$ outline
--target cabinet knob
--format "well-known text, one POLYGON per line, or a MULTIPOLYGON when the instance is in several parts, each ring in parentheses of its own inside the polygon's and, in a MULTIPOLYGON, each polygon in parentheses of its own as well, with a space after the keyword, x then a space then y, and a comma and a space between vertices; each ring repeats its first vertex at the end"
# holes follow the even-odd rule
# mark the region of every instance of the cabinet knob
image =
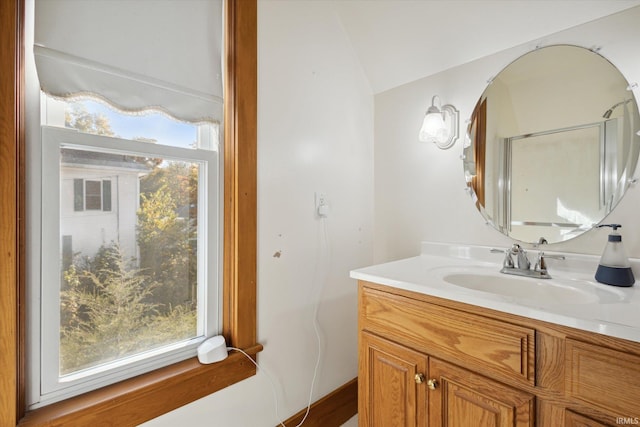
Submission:
POLYGON ((430 379, 427 381, 427 385, 430 390, 434 390, 438 387, 438 383, 436 379, 430 379))
POLYGON ((424 374, 420 373, 417 373, 414 377, 416 384, 421 384, 424 382, 425 378, 424 374))

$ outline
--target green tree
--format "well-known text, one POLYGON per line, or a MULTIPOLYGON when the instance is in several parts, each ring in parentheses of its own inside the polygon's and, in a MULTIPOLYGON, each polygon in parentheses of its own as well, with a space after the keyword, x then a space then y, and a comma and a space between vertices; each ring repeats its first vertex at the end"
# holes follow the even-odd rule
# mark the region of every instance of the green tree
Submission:
POLYGON ((96 113, 89 113, 83 105, 79 103, 69 104, 69 107, 65 109, 65 127, 76 129, 85 132, 99 135, 110 136, 116 136, 111 127, 111 124, 108 118, 102 114, 96 113))
POLYGON ((124 357, 194 336, 196 329, 197 313, 184 307, 174 307, 164 313, 159 313, 158 304, 151 301, 158 285, 140 269, 133 267, 132 262, 124 259, 122 252, 116 244, 103 248, 92 260, 79 260, 80 266, 74 264, 65 272, 63 289, 61 295, 61 374, 68 373, 124 357))
POLYGON ((140 350, 137 336, 152 322, 152 318, 157 314, 155 304, 148 302, 153 290, 156 285, 139 271, 128 266, 118 246, 114 245, 103 253, 104 262, 102 268, 95 272, 88 270, 79 270, 73 265, 65 274, 66 285, 61 294, 61 306, 66 318, 62 330, 62 340, 63 348, 75 350, 62 352, 62 370, 79 367, 89 362, 113 360, 140 350), (87 286, 87 278, 91 286, 87 286))
POLYGON ((196 164, 175 161, 161 167, 156 167, 148 174, 141 178, 140 185, 141 194, 149 195, 157 191, 163 186, 167 187, 177 207, 191 206, 197 204, 198 172, 198 168, 196 164))
POLYGON ((141 194, 141 201, 138 217, 137 237, 140 250, 140 266, 145 269, 153 280, 159 284, 152 301, 162 305, 160 309, 165 312, 176 306, 185 305, 194 308, 196 303, 197 269, 195 241, 196 241, 196 229, 194 223, 188 218, 178 217, 176 197, 167 183, 163 183, 156 191, 141 194))

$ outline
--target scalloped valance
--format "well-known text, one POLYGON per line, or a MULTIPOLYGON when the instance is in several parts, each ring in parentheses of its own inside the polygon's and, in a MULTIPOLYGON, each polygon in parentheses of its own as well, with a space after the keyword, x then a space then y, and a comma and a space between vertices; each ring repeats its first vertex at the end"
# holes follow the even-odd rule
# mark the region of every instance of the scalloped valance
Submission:
POLYGON ((223 0, 144 0, 140 1, 118 0, 36 0, 35 37, 34 51, 40 86, 45 93, 58 98, 74 98, 86 96, 101 99, 126 112, 154 110, 167 114, 181 121, 221 123, 223 110, 222 56, 223 42, 223 0))

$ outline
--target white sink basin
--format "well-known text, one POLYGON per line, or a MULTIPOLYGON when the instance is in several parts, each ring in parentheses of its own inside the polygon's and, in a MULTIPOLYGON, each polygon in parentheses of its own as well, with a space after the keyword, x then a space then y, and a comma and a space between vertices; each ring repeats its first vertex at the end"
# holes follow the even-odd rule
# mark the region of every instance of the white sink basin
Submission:
POLYGON ((613 288, 609 289, 603 285, 588 280, 540 279, 507 275, 489 272, 485 269, 479 269, 475 271, 471 269, 454 269, 449 272, 444 271, 441 277, 447 283, 470 290, 513 298, 524 303, 528 302, 538 304, 577 304, 610 303, 618 302, 624 299, 624 294, 613 288))

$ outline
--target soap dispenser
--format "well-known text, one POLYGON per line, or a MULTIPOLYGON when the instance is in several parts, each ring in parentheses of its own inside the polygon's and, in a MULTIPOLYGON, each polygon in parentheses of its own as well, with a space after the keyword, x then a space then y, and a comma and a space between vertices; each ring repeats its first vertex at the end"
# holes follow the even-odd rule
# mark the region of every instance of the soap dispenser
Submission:
POLYGON ((622 226, 618 224, 604 224, 596 226, 597 228, 606 227, 610 227, 614 230, 608 235, 608 241, 603 253, 594 278, 599 282, 604 284, 622 287, 628 287, 633 286, 635 280, 627 254, 622 243, 622 237, 616 230, 622 226))

